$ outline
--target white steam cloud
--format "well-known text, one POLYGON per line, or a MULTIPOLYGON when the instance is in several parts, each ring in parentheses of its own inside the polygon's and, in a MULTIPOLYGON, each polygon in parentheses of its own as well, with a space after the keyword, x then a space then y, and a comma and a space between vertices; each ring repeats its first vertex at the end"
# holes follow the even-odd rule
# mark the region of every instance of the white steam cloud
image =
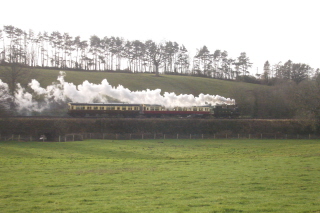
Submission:
MULTIPOLYGON (((49 108, 50 104, 56 102, 61 102, 70 100, 73 102, 85 103, 100 102, 109 102, 110 98, 118 100, 125 103, 134 103, 155 104, 164 105, 165 107, 184 106, 190 106, 210 104, 212 105, 223 104, 234 104, 234 99, 227 98, 217 95, 200 94, 200 95, 196 97, 190 94, 185 94, 177 95, 174 93, 165 92, 162 96, 160 89, 150 90, 149 89, 141 91, 131 91, 121 85, 114 87, 110 85, 106 79, 102 80, 101 84, 95 84, 91 83, 86 80, 82 84, 77 86, 72 83, 65 82, 64 77, 65 77, 65 73, 61 71, 58 78, 58 82, 48 86, 45 88, 41 87, 39 82, 33 79, 29 85, 33 92, 32 94, 26 91, 26 89, 18 85, 18 92, 16 93, 15 100, 19 111, 25 110, 41 112, 42 111, 49 108), (41 97, 41 104, 34 99, 41 97)), ((0 81, 0 85, 7 89, 7 86, 4 82, 0 81)))

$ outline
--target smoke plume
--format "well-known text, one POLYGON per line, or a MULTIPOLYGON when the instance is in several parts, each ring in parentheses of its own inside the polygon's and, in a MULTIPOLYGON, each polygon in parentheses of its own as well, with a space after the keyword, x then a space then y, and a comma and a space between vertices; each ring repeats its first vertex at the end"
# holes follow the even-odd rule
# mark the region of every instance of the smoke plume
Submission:
MULTIPOLYGON (((70 101, 73 102, 85 103, 100 102, 108 103, 117 100, 124 103, 133 103, 156 104, 163 105, 168 108, 176 106, 190 106, 212 104, 210 105, 223 104, 234 104, 234 100, 217 95, 201 94, 196 97, 190 94, 185 94, 177 95, 173 93, 164 92, 163 96, 160 89, 150 90, 150 89, 139 91, 131 91, 121 85, 115 87, 109 84, 106 79, 102 80, 101 84, 95 84, 91 83, 86 80, 82 84, 77 86, 72 83, 66 82, 64 78, 66 74, 61 71, 58 77, 58 82, 43 88, 37 80, 33 79, 29 84, 32 93, 26 91, 26 89, 18 85, 18 91, 15 96, 15 101, 19 111, 33 111, 40 112, 49 108, 54 103, 70 101)), ((0 81, 0 84, 5 88, 7 88, 6 84, 0 81)))

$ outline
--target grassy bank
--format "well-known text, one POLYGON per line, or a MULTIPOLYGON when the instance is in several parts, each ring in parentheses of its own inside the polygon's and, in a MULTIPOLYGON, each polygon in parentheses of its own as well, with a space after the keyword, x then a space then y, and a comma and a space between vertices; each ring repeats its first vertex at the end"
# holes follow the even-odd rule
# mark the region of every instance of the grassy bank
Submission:
POLYGON ((319 141, 311 140, 175 140, 149 140, 127 141, 92 140, 79 142, 61 143, 19 142, 0 142, 0 190, 0 206, 1 212, 316 212, 320 211, 319 193, 320 189, 319 178, 319 141))
MULTIPOLYGON (((160 89, 164 92, 174 92, 177 94, 189 94, 198 95, 201 93, 213 95, 218 95, 226 97, 234 98, 233 91, 241 88, 247 91, 254 90, 255 88, 264 87, 261 85, 251 84, 247 83, 214 79, 188 76, 164 75, 156 78, 154 74, 150 74, 136 73, 138 74, 123 73, 79 71, 65 71, 67 75, 66 74, 65 81, 74 83, 76 85, 82 84, 86 80, 92 83, 100 84, 103 79, 107 79, 112 86, 122 85, 132 91, 151 89, 160 89)), ((36 69, 30 69, 30 73, 22 78, 20 83, 25 87, 33 79, 39 81, 41 86, 45 87, 57 81, 60 70, 36 69)), ((0 77, 4 71, 5 67, 0 66, 0 77)))

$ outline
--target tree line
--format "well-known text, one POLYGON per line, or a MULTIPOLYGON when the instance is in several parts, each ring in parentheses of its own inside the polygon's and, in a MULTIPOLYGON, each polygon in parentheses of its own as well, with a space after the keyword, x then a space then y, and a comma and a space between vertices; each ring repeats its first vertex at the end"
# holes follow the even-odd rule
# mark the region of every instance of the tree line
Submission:
POLYGON ((312 68, 309 65, 301 63, 294 63, 289 60, 283 64, 279 63, 272 66, 266 61, 263 72, 254 76, 249 76, 249 68, 252 67, 252 62, 245 52, 240 53, 240 56, 234 59, 228 56, 228 51, 216 49, 212 54, 205 45, 198 50, 192 58, 184 45, 181 45, 176 42, 168 41, 157 43, 151 40, 143 41, 137 40, 131 41, 118 37, 106 37, 101 38, 95 35, 91 36, 89 40, 85 40, 78 36, 74 37, 66 33, 62 33, 55 31, 50 33, 46 32, 42 32, 36 33, 32 30, 26 31, 11 25, 5 25, 0 32, 0 41, 2 44, 0 57, 1 63, 18 63, 32 67, 48 67, 66 69, 106 71, 115 71, 126 70, 134 73, 137 72, 171 73, 193 75, 223 79, 235 79, 257 83, 265 83, 269 84, 275 79, 290 79, 298 83, 307 78, 313 77, 320 71, 312 68))
POLYGON ((319 74, 319 68, 315 69, 312 68, 308 65, 304 63, 295 63, 290 60, 289 60, 283 64, 280 62, 272 66, 270 65, 269 61, 266 61, 264 65, 264 70, 262 75, 261 76, 262 81, 267 84, 273 84, 275 80, 290 80, 298 84, 304 80, 307 79, 315 79, 319 74))
POLYGON ((25 31, 11 25, 9 26, 4 26, 3 30, 0 30, 0 40, 3 44, 1 50, 1 63, 18 63, 34 67, 41 66, 39 67, 68 68, 80 70, 112 71, 127 70, 133 72, 156 72, 160 68, 165 72, 187 73, 190 65, 188 51, 183 45, 180 45, 176 42, 166 41, 162 43, 158 44, 152 40, 142 41, 137 40, 131 41, 118 37, 106 37, 101 38, 95 35, 91 36, 89 40, 84 40, 79 36, 73 37, 67 33, 62 33, 55 31, 51 33, 45 32, 36 34, 33 30, 25 31))
MULTIPOLYGON (((0 32, 0 40, 2 48, 0 44, 0 57, 1 63, 18 63, 32 67, 49 67, 63 69, 106 71, 126 71, 135 73, 138 72, 171 73, 201 76, 222 79, 229 79, 248 80, 249 72, 249 68, 252 67, 252 63, 245 52, 240 53, 240 56, 234 59, 228 56, 228 51, 216 49, 212 54, 206 46, 199 48, 194 56, 190 56, 189 52, 185 46, 176 42, 168 41, 157 43, 151 40, 144 41, 136 40, 130 41, 123 38, 110 36, 100 37, 96 35, 91 36, 88 41, 78 36, 73 37, 67 33, 63 33, 56 31, 50 33, 46 32, 39 32, 37 33, 32 30, 25 31, 11 25, 5 25, 0 32)), ((272 75, 272 70, 270 65, 265 64, 265 68, 263 74, 253 78, 262 79, 264 83, 275 77, 280 77, 280 75, 272 75)), ((302 72, 311 74, 311 68, 304 64, 298 69, 302 72)), ((279 67, 273 69, 279 69, 279 67)))

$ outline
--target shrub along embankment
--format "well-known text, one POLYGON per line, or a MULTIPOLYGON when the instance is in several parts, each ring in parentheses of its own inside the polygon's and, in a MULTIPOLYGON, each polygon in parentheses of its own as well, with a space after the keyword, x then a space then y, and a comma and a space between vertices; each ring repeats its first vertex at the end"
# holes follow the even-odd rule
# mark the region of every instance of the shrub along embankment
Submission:
POLYGON ((34 118, 4 118, 0 119, 0 132, 1 136, 15 134, 28 135, 36 137, 42 134, 47 134, 54 138, 67 134, 74 133, 100 133, 123 134, 131 133, 136 134, 160 133, 165 134, 222 134, 226 133, 231 134, 279 134, 299 134, 303 135, 310 134, 314 134, 311 122, 304 120, 276 120, 232 119, 148 119, 138 119, 94 118, 86 119, 81 118, 77 119, 59 118, 34 118))

